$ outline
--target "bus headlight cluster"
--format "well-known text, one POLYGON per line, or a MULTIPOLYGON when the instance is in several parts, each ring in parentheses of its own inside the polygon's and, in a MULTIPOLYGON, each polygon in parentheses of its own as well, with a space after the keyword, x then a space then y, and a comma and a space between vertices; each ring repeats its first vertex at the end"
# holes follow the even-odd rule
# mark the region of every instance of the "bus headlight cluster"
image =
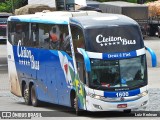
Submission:
POLYGON ((105 97, 98 95, 90 93, 88 95, 93 98, 100 100, 104 100, 105 98, 105 97))
POLYGON ((116 102, 121 101, 120 98, 110 98, 98 95, 90 93, 88 95, 93 98, 96 99, 107 102, 116 102))
POLYGON ((148 93, 148 91, 145 91, 140 94, 138 95, 141 97, 143 97, 147 95, 148 93))

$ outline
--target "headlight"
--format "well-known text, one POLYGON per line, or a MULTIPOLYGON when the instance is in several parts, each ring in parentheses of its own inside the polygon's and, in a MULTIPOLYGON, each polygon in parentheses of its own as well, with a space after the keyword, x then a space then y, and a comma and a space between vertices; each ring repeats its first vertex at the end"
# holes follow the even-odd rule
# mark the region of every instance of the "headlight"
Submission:
POLYGON ((93 98, 100 100, 106 99, 105 98, 105 97, 91 93, 88 94, 88 95, 93 98))
POLYGON ((143 97, 147 95, 148 93, 148 91, 145 91, 140 94, 138 95, 141 97, 143 97))
POLYGON ((107 102, 114 102, 121 101, 120 98, 110 98, 98 95, 90 93, 88 95, 93 98, 96 99, 107 102))

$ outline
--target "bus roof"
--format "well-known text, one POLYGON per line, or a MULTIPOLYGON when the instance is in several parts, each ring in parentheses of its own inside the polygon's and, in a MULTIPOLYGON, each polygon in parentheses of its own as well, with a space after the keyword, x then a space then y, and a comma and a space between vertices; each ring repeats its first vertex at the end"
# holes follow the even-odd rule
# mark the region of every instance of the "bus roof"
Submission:
POLYGON ((123 15, 114 14, 102 13, 94 11, 79 11, 75 12, 61 11, 57 11, 53 12, 37 12, 39 13, 25 15, 11 16, 8 19, 8 21, 32 22, 38 23, 59 24, 69 24, 69 19, 71 19, 71 22, 75 24, 78 24, 84 27, 99 26, 103 25, 101 26, 107 25, 109 26, 125 24, 137 24, 135 21, 128 17, 123 15))
POLYGON ((60 11, 56 11, 54 12, 38 12, 34 14, 21 15, 15 16, 10 16, 8 19, 8 21, 14 21, 29 22, 44 23, 59 24, 68 24, 69 22, 69 18, 71 17, 80 16, 84 16, 96 14, 100 14, 98 12, 94 11, 84 11, 74 12, 60 11))
POLYGON ((70 19, 71 23, 76 24, 80 24, 78 25, 83 26, 83 28, 99 27, 106 26, 104 27, 109 26, 109 27, 113 26, 128 25, 138 25, 138 23, 134 20, 126 16, 118 14, 114 14, 103 13, 101 14, 97 15, 99 16, 88 16, 84 17, 80 16, 81 17, 74 17, 70 19))

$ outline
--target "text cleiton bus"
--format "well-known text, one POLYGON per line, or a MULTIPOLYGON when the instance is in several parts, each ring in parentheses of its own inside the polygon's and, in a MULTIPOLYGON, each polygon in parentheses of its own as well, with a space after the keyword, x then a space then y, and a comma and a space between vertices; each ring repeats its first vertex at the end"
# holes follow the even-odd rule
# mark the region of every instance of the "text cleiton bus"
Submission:
POLYGON ((7 44, 8 54, 8 63, 9 77, 11 85, 11 92, 16 95, 24 97, 25 103, 30 104, 37 107, 41 101, 73 107, 78 115, 79 110, 96 111, 129 111, 139 109, 145 109, 148 103, 148 83, 146 57, 146 49, 151 53, 152 61, 152 66, 156 67, 156 55, 151 49, 144 46, 143 39, 139 25, 132 19, 123 15, 100 13, 93 11, 65 12, 60 11, 58 12, 36 13, 36 14, 13 16, 9 17, 8 22, 8 40, 7 44))

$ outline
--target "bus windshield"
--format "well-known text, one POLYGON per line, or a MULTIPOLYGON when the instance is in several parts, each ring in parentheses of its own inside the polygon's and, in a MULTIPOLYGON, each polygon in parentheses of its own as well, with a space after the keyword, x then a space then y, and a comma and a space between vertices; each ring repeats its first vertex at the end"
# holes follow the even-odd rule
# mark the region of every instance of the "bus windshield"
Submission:
POLYGON ((110 89, 123 87, 130 89, 146 85, 147 83, 146 64, 145 59, 145 55, 143 55, 138 57, 129 59, 118 60, 106 61, 108 60, 91 59, 91 72, 89 75, 90 86, 96 89, 110 89))

